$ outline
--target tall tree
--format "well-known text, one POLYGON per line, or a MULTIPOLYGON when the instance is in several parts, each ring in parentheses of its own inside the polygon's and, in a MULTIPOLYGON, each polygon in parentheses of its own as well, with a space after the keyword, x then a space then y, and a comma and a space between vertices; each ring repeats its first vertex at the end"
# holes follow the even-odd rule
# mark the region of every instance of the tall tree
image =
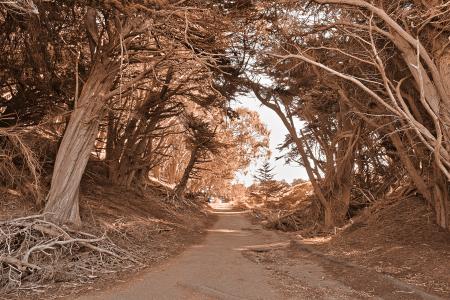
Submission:
POLYGON ((210 161, 210 154, 217 153, 219 149, 222 145, 216 140, 216 131, 206 122, 200 119, 199 117, 191 115, 187 115, 185 121, 186 129, 188 133, 187 138, 187 143, 190 150, 189 160, 180 181, 174 189, 174 195, 179 199, 183 199, 184 193, 186 189, 189 179, 197 175, 197 172, 200 167, 199 165, 210 161))
POLYGON ((213 7, 205 8, 208 2, 202 3, 201 9, 184 9, 184 1, 174 5, 164 1, 160 3, 148 2, 142 4, 138 1, 130 1, 125 3, 101 3, 94 7, 83 6, 78 9, 85 10, 84 26, 87 33, 87 42, 84 52, 88 49, 91 60, 90 70, 80 89, 80 93, 75 93, 75 106, 64 134, 57 156, 51 185, 45 209, 47 216, 59 222, 80 223, 78 203, 79 184, 97 136, 99 123, 107 111, 107 105, 111 99, 117 99, 146 83, 146 77, 153 73, 156 66, 163 62, 174 52, 188 60, 195 60, 202 63, 205 68, 210 68, 217 64, 216 60, 217 46, 222 43, 221 29, 217 31, 212 30, 218 23, 212 21, 217 11, 213 7), (166 49, 160 49, 160 40, 171 41, 166 49), (161 33, 157 39, 151 36, 152 30, 161 33))
POLYGON ((289 132, 287 143, 295 148, 294 158, 305 167, 323 211, 324 223, 328 228, 345 220, 351 199, 356 197, 357 191, 367 199, 383 197, 391 190, 412 184, 435 209, 437 223, 444 228, 449 228, 449 167, 448 142, 449 94, 446 85, 448 74, 448 41, 444 42, 448 26, 447 11, 439 2, 411 1, 407 2, 348 0, 317 0, 311 1, 260 2, 257 6, 269 8, 254 11, 253 34, 243 35, 242 47, 250 54, 254 53, 249 86, 262 103, 276 112, 289 132), (260 78, 270 78, 270 85, 257 83, 260 78), (404 14, 414 18, 414 23, 403 21, 404 14), (400 174, 408 174, 408 184, 400 174), (400 166, 394 161, 402 161, 400 166))

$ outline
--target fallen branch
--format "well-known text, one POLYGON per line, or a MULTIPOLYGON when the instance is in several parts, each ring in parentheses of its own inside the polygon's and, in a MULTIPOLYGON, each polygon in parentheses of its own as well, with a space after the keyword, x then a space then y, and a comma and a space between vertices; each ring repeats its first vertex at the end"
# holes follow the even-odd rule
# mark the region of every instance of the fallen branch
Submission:
POLYGON ((138 260, 125 250, 117 246, 105 235, 98 237, 91 234, 63 227, 43 219, 44 215, 34 215, 0 222, 0 291, 7 291, 19 288, 24 288, 28 285, 32 286, 36 283, 50 280, 58 273, 53 270, 64 270, 59 272, 67 273, 68 278, 79 278, 91 280, 96 277, 93 273, 113 272, 113 268, 124 267, 118 262, 127 260, 131 261, 133 265, 140 264, 138 260))
POLYGON ((23 270, 28 267, 29 268, 38 270, 42 269, 39 266, 25 262, 21 260, 11 257, 4 257, 0 256, 0 262, 16 266, 19 270, 23 270))

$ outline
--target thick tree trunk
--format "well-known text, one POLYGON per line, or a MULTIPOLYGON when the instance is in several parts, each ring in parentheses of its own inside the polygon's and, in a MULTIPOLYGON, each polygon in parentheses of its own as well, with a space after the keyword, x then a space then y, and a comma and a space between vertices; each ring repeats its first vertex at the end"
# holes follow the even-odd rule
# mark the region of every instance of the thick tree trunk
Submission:
POLYGON ((428 202, 432 204, 432 197, 430 191, 427 186, 425 182, 421 176, 408 155, 404 146, 398 134, 392 129, 393 133, 389 136, 392 142, 397 151, 399 157, 409 176, 417 189, 428 202))
POLYGON ((333 210, 331 206, 331 202, 328 202, 324 205, 322 204, 324 215, 324 224, 325 228, 331 228, 335 225, 334 216, 333 210))
POLYGON ((450 215, 449 211, 450 199, 450 195, 449 186, 446 177, 442 173, 438 166, 434 165, 434 181, 433 190, 434 206, 437 224, 441 227, 445 229, 450 230, 450 215))
POLYGON ((191 173, 197 160, 198 151, 199 151, 198 147, 194 147, 191 152, 190 160, 189 161, 187 166, 186 167, 182 177, 180 181, 176 187, 175 186, 174 194, 177 198, 182 199, 183 197, 184 192, 187 186, 188 181, 191 173))
POLYGON ((330 163, 325 175, 326 191, 326 196, 330 206, 329 211, 332 215, 330 218, 333 226, 340 225, 344 222, 347 216, 349 208, 351 196, 351 191, 353 184, 353 173, 355 150, 359 138, 360 132, 359 127, 355 127, 347 116, 349 109, 344 101, 340 104, 340 110, 337 116, 339 126, 335 136, 344 136, 351 133, 350 136, 340 138, 336 146, 331 148, 332 153, 327 159, 330 163))
POLYGON ((50 219, 60 223, 71 223, 78 226, 81 222, 79 212, 79 185, 95 141, 98 131, 98 125, 104 110, 105 99, 102 97, 112 89, 115 73, 111 71, 115 69, 111 62, 95 63, 91 73, 83 88, 74 110, 71 116, 62 141, 58 151, 54 168, 50 191, 47 197, 47 202, 44 211, 50 219))

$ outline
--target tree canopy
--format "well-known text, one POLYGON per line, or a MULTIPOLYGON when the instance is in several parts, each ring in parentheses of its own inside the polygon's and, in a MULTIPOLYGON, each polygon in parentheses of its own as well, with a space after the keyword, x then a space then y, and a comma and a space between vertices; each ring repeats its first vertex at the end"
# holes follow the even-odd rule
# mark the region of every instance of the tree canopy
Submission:
POLYGON ((448 5, 442 1, 366 1, 362 0, 240 1, 189 0, 185 1, 28 1, 0 2, 0 122, 3 162, 0 174, 9 174, 2 184, 20 185, 23 175, 14 176, 22 166, 36 184, 40 166, 38 155, 18 140, 25 132, 36 132, 54 141, 58 148, 56 156, 50 158, 52 181, 45 200, 45 212, 56 221, 80 224, 78 195, 81 180, 89 161, 96 160, 102 163, 108 178, 113 184, 142 188, 151 175, 176 186, 176 192, 208 190, 224 193, 229 190, 236 172, 246 170, 252 160, 267 156, 268 131, 254 112, 232 109, 230 103, 244 95, 253 95, 264 105, 275 112, 289 132, 280 148, 287 149, 285 160, 305 168, 314 190, 314 196, 321 209, 321 221, 328 227, 344 222, 351 207, 365 207, 388 195, 419 193, 434 210, 437 224, 449 229, 450 132, 449 127, 450 93, 448 5))

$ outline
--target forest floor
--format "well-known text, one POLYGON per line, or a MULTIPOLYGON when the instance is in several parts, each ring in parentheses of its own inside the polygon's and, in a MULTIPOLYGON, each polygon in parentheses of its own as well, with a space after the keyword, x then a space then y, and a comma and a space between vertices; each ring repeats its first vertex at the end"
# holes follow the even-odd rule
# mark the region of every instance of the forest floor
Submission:
MULTIPOLYGON (((42 277, 37 281, 30 282, 26 277, 20 287, 9 290, 6 294, 0 290, 0 299, 54 299, 65 297, 72 299, 77 295, 92 290, 105 289, 114 284, 132 279, 136 274, 146 271, 179 254, 190 245, 201 242, 205 236, 205 229, 213 223, 216 217, 207 211, 206 204, 200 198, 193 206, 179 205, 167 199, 165 191, 160 187, 151 187, 144 191, 139 192, 133 191, 103 183, 96 180, 85 180, 81 188, 81 196, 80 203, 83 226, 80 230, 99 236, 106 236, 117 246, 138 258, 139 264, 131 264, 127 260, 94 265, 92 272, 76 272, 67 269, 71 259, 75 260, 81 259, 90 269, 89 262, 82 258, 83 253, 74 253, 72 258, 68 257, 63 259, 60 265, 47 266, 52 270, 50 275, 42 277)), ((0 195, 0 220, 5 220, 17 217, 37 214, 37 208, 19 194, 12 190, 4 190, 0 195)))
POLYGON ((140 299, 443 299, 415 286, 370 269, 329 258, 322 253, 318 254, 303 243, 292 239, 293 235, 263 229, 260 225, 252 224, 246 212, 219 209, 214 212, 219 219, 209 231, 203 243, 192 246, 180 255, 159 266, 141 274, 132 281, 126 282, 104 291, 94 291, 79 298, 79 300, 140 299))

